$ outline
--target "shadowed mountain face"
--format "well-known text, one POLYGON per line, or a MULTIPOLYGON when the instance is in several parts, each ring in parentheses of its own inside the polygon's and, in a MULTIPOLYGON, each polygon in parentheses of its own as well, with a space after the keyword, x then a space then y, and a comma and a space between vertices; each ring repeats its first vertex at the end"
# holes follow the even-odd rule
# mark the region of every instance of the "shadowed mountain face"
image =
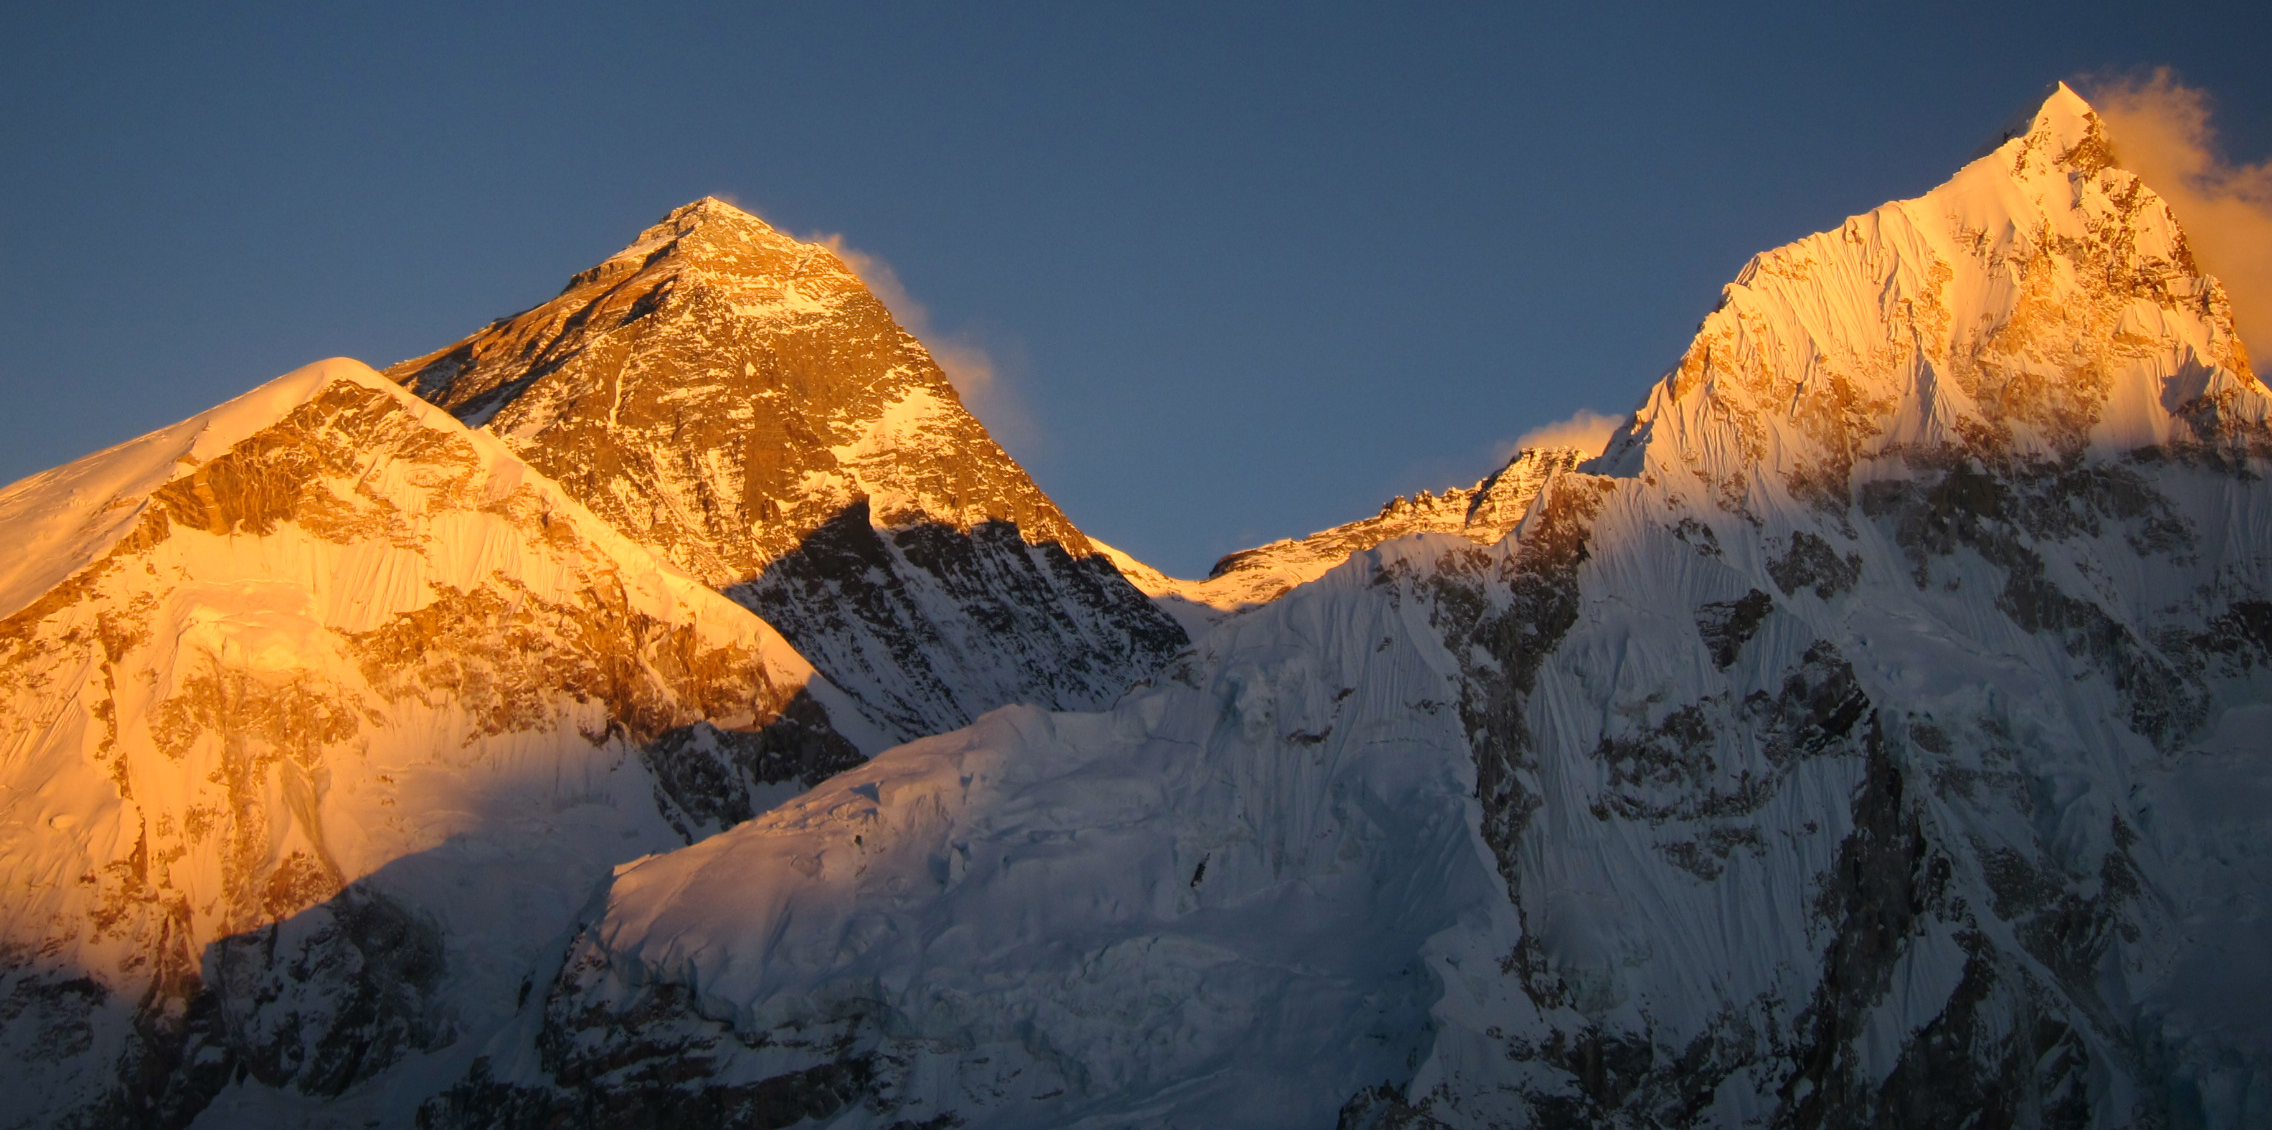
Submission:
POLYGON ((484 427, 618 529, 709 583, 764 611, 803 652, 818 657, 897 656, 892 662, 852 660, 840 685, 870 707, 870 716, 903 738, 941 731, 1012 700, 1070 709, 1101 707, 1186 642, 1181 631, 1128 584, 968 413, 933 359, 831 250, 792 239, 732 206, 707 198, 674 211, 623 251, 574 277, 558 297, 433 354, 394 365, 387 374, 472 425, 484 427), (1001 555, 946 548, 984 524, 1006 530, 1037 552, 995 577, 1001 555), (843 557, 845 521, 873 525, 871 540, 901 544, 908 529, 937 551, 843 557), (936 639, 962 640, 954 657, 926 653, 936 639), (999 631, 1005 610, 1021 629, 1013 641, 999 631))

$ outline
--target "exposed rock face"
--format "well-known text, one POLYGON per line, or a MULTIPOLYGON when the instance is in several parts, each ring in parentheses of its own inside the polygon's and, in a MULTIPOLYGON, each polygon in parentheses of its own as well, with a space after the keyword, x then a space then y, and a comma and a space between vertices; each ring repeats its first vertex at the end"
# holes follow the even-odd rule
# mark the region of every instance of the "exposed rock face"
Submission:
POLYGON ((610 865, 687 841, 666 817, 666 784, 699 768, 708 753, 664 740, 697 724, 749 745, 789 751, 712 787, 693 830, 710 831, 857 762, 886 741, 763 622, 627 541, 499 446, 352 361, 328 361, 294 373, 198 418, 11 486, 0 497, 3 540, 32 549, 0 575, 0 784, 9 799, 0 848, 0 1030, 12 1085, 0 1091, 0 1125, 166 1125, 183 1123, 236 1074, 308 1095, 334 1096, 406 1057, 478 1041, 516 1009, 515 991, 610 865))
POLYGON ((2272 718, 2272 397, 2248 368, 2217 283, 2199 275, 2164 204, 2119 165, 2091 110, 2063 87, 2025 129, 1934 191, 1757 258, 1602 458, 1546 474, 1510 536, 1489 547, 1441 533, 1388 541, 1215 631, 1148 689, 1099 716, 1015 711, 889 753, 762 818, 619 872, 572 945, 527 1048, 499 1050, 421 1112, 426 1126, 550 1125, 594 1109, 674 1110, 679 1124, 1533 1126, 2254 1126, 2272 1122, 2272 1049, 2256 1006, 2271 979, 2265 723, 2272 718))
POLYGON ((1009 701, 1080 710, 1104 705, 1186 643, 1182 631, 1135 592, 970 415, 926 351, 827 246, 793 240, 733 206, 707 198, 674 211, 623 251, 573 278, 558 297, 433 354, 393 366, 388 375, 471 424, 483 427, 618 529, 764 614, 887 729, 903 739, 950 729, 1009 701), (1004 532, 1032 551, 1004 553, 1004 532))
POLYGON ((942 731, 1005 703, 1051 704, 1066 710, 1104 707, 1185 643, 1184 632, 1148 603, 1102 553, 1076 558, 1057 542, 1029 543, 1012 523, 990 520, 964 530, 933 522, 880 530, 864 503, 855 503, 755 581, 725 590, 796 642, 808 660, 857 693, 870 717, 894 734, 917 735, 942 731))

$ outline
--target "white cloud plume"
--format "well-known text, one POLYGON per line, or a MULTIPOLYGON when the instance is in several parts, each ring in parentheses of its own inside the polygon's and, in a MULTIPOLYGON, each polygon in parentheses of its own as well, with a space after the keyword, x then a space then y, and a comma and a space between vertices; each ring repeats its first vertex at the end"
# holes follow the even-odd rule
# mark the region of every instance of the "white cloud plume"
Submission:
POLYGON ((2159 68, 2142 78, 2135 75, 2086 81, 2087 95, 2107 128, 2121 166, 2134 172, 2167 201, 2185 232, 2199 267, 2220 279, 2231 301, 2237 329, 2259 368, 2272 359, 2272 160, 2252 165, 2230 163, 2217 153, 2207 92, 2179 83, 2168 68, 2159 68))
POLYGON ((823 244, 838 256, 891 312, 902 327, 921 341, 967 408, 1005 448, 1030 451, 1043 439, 1034 419, 990 351, 968 334, 943 332, 932 326, 927 307, 912 297, 887 261, 850 246, 835 232, 805 235, 805 241, 823 244))
POLYGON ((1535 428, 1500 446, 1500 458, 1504 460, 1523 450, 1553 447, 1577 448, 1586 458, 1600 454, 1613 434, 1625 421, 1626 417, 1606 415, 1581 408, 1571 417, 1535 428))

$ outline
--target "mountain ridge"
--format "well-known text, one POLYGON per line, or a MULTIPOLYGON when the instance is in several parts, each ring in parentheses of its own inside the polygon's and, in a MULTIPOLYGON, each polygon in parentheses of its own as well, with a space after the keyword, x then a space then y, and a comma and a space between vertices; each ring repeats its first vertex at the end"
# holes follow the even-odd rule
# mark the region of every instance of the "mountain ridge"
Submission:
POLYGON ((923 1126, 2252 1126, 2272 1119, 2272 1044, 2248 1004, 2272 975, 2271 853, 2272 402, 2167 205, 2123 167, 2090 105, 2061 85, 2018 132, 1935 188, 1754 257, 1601 452, 1525 451, 1475 487, 1394 500, 1374 516, 1226 557, 1207 582, 1169 579, 1082 535, 1050 536, 1041 493, 987 439, 968 474, 948 466, 974 431, 927 359, 839 259, 710 198, 676 210, 544 304, 380 376, 343 359, 299 371, 203 416, 0 490, 0 525, 37 550, 1 563, 1 701, 0 1041, 14 1067, 0 1125, 923 1126))
POLYGON ((1115 548, 1095 542, 1129 580, 1197 637, 1222 619, 1262 606, 1300 585, 1316 579, 1349 556, 1393 539, 1419 533, 1452 533, 1486 545, 1505 537, 1518 523, 1549 476, 1596 454, 1567 447, 1539 447, 1517 451, 1505 464, 1470 487, 1452 487, 1439 494, 1424 490, 1390 500, 1373 516, 1231 553, 1216 561, 1205 578, 1194 580, 1171 577, 1115 548))
POLYGON ((2263 489, 2269 397, 2238 350, 2217 283, 2194 270, 2167 206, 2114 163, 2088 104, 2060 89, 2019 135, 1934 190, 1755 258, 1601 458, 1549 475, 1509 537, 1489 547, 1436 533, 1387 541, 1211 632, 1151 685, 1102 715, 1003 711, 967 730, 896 749, 758 821, 619 873, 543 1005, 546 1056, 472 1076, 428 1108, 438 1126, 535 1125, 556 1111, 705 1110, 753 1118, 780 1094, 821 1125, 1305 1124, 1369 1126, 2250 1125, 2263 1120, 2272 1052, 2228 998, 2263 977, 2263 820, 2231 797, 2272 798, 2261 742, 2248 737, 2272 698, 2272 493, 2263 489), (718 1064, 709 1082, 650 1088, 640 1072, 680 1056, 718 1064))

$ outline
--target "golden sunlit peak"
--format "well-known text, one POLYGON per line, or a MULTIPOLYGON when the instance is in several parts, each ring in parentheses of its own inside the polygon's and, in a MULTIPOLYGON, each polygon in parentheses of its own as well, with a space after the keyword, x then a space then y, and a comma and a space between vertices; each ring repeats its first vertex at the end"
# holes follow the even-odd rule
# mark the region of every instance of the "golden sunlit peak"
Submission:
POLYGON ((2030 117, 2025 130, 2026 135, 2043 138, 2054 146, 2057 153, 2066 153, 2090 138, 2094 131, 2097 115, 2092 106, 2067 83, 2059 82, 2030 117))
POLYGON ((664 222, 700 222, 706 220, 726 220, 750 223, 771 229, 762 219, 717 196, 705 195, 668 213, 664 222))
POLYGON ((2054 84, 2054 88, 2036 115, 2039 120, 2052 115, 2057 115, 2077 118, 2094 113, 2093 107, 2067 83, 2061 81, 2054 84))
POLYGON ((727 234, 728 238, 721 241, 710 236, 697 237, 695 243, 737 245, 753 241, 765 244, 797 244, 795 240, 758 217, 719 197, 706 195, 670 211, 641 233, 636 240, 609 258, 608 262, 643 258, 663 247, 678 244, 680 240, 706 231, 727 234))
POLYGON ((2037 136, 2063 140, 2066 148, 2088 133, 2090 121, 2096 116, 2093 106, 2064 81, 2055 83, 2043 100, 2015 112, 1989 142, 1973 154, 1974 159, 1986 156, 2004 144, 2016 139, 2037 136))

